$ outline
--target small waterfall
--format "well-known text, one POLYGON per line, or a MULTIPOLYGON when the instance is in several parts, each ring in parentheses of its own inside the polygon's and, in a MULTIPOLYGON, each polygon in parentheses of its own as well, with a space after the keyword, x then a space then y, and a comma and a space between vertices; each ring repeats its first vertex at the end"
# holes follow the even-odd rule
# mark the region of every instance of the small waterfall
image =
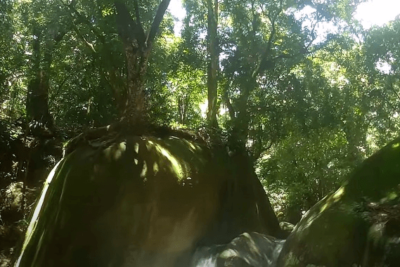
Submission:
POLYGON ((278 258, 281 252, 286 240, 277 240, 276 239, 275 244, 276 245, 273 251, 271 259, 272 259, 271 266, 272 267, 276 267, 278 258))
POLYGON ((241 264, 245 263, 249 266, 260 267, 258 266, 269 267, 276 267, 276 262, 286 240, 278 240, 272 237, 271 237, 256 233, 244 233, 230 242, 229 244, 223 245, 215 245, 208 247, 202 247, 197 249, 192 256, 190 267, 214 267, 225 266, 224 262, 229 262, 230 266, 244 266, 241 264))
POLYGON ((227 246, 225 245, 212 245, 214 246, 206 247, 202 247, 197 249, 194 254, 191 262, 190 267, 217 267, 217 259, 222 250, 227 246))

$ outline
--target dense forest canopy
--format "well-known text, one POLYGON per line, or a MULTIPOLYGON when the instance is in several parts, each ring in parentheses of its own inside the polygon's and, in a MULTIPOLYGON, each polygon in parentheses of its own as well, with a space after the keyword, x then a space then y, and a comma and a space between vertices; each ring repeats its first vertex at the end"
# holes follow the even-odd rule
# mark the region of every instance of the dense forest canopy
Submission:
MULTIPOLYGON (((140 23, 151 51, 145 56, 142 88, 148 114, 153 123, 191 129, 210 126, 230 136, 246 147, 255 165, 257 173, 269 194, 279 219, 297 222, 302 213, 331 191, 336 189, 346 175, 363 160, 398 134, 400 119, 398 111, 400 106, 400 19, 366 29, 353 16, 361 0, 282 0, 182 1, 186 12, 179 33, 174 32, 175 19, 168 8, 160 23, 157 33, 152 35, 152 26, 160 5, 170 1, 120 1, 38 0, 34 1, 2 0, 0 4, 0 117, 2 130, 15 139, 26 140, 30 136, 57 136, 65 141, 86 128, 108 125, 123 115, 124 102, 129 96, 130 66, 126 58, 126 45, 124 41, 124 29, 119 28, 118 19, 124 11, 140 23)), ((1 178, 10 181, 20 178, 17 171, 9 175, 4 171, 1 178)), ((13 159, 14 170, 18 169, 17 159, 13 159)))

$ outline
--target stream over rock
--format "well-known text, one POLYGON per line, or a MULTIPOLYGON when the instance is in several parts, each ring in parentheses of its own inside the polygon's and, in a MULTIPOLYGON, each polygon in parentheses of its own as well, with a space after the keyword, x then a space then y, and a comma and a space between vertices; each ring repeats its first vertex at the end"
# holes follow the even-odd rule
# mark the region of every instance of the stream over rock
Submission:
POLYGON ((226 245, 216 245, 211 247, 201 248, 197 249, 193 256, 192 260, 191 267, 219 267, 230 266, 234 267, 249 266, 263 266, 276 267, 276 261, 283 246, 285 240, 279 240, 272 237, 253 232, 254 233, 244 233, 239 236, 226 245))

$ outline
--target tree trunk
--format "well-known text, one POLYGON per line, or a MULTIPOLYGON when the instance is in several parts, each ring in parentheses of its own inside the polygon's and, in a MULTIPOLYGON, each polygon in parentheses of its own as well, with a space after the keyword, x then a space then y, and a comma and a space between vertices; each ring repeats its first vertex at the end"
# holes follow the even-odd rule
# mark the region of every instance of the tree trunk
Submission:
POLYGON ((179 123, 183 125, 186 125, 187 113, 188 108, 190 99, 189 96, 185 95, 183 96, 179 96, 178 99, 178 108, 179 123))
POLYGON ((231 138, 232 142, 234 142, 237 147, 245 148, 248 138, 250 118, 248 110, 248 100, 250 96, 252 90, 257 87, 256 77, 249 77, 246 82, 246 83, 241 86, 242 91, 237 103, 236 110, 236 116, 234 119, 234 124, 231 138))
POLYGON ((26 104, 26 108, 31 132, 35 135, 41 136, 46 135, 52 135, 54 132, 54 126, 53 119, 49 111, 48 103, 49 83, 49 76, 48 74, 52 59, 52 46, 46 47, 45 46, 44 51, 43 65, 42 63, 41 48, 42 32, 36 28, 32 31, 34 36, 32 53, 34 74, 28 84, 28 88, 26 104))
POLYGON ((145 86, 145 77, 147 69, 148 60, 156 34, 170 1, 171 0, 163 0, 160 4, 150 29, 146 35, 141 23, 140 18, 139 6, 137 0, 134 1, 135 11, 135 19, 132 18, 123 0, 119 0, 114 2, 117 12, 116 18, 119 37, 120 37, 123 43, 126 61, 127 71, 127 79, 126 98, 121 120, 126 122, 130 125, 142 124, 148 120, 147 115, 148 108, 146 104, 144 92, 145 86))
POLYGON ((213 127, 218 127, 217 118, 217 95, 218 81, 219 59, 219 52, 217 32, 218 24, 218 0, 211 0, 207 0, 208 12, 208 53, 209 57, 208 68, 208 110, 207 117, 209 125, 213 127))
POLYGON ((123 115, 124 118, 133 123, 139 122, 145 120, 146 110, 144 92, 144 78, 147 69, 148 53, 140 55, 138 53, 131 44, 127 43, 126 45, 124 42, 126 60, 127 66, 127 95, 123 115))

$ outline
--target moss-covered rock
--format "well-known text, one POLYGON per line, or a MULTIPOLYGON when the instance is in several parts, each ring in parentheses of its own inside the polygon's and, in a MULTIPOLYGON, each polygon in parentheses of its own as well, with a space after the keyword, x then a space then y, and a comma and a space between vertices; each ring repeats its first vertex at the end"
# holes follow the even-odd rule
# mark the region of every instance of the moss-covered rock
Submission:
POLYGON ((399 266, 400 262, 400 139, 397 139, 363 162, 360 167, 356 169, 342 187, 316 204, 303 218, 296 226, 294 230, 287 240, 278 261, 278 266, 286 267, 293 266, 299 267, 306 266, 324 266, 328 267, 339 266, 343 267, 350 266, 399 266))
POLYGON ((243 232, 252 231, 273 235, 281 234, 279 226, 260 183, 243 155, 228 156, 225 147, 211 148, 199 142, 172 136, 160 138, 152 136, 133 136, 129 135, 116 138, 110 142, 101 141, 80 146, 58 163, 49 176, 27 232, 24 244, 16 266, 48 266, 187 266, 188 256, 198 246, 226 243, 243 232))

